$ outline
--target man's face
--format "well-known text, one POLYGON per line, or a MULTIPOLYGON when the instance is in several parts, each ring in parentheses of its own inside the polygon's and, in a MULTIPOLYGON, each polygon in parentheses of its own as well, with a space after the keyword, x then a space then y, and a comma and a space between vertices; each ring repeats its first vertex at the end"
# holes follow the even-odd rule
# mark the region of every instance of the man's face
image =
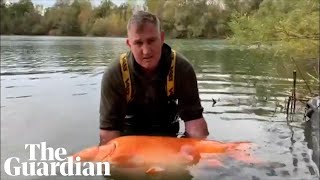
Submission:
POLYGON ((159 31, 155 25, 148 22, 144 24, 143 28, 139 29, 139 32, 136 24, 131 24, 130 28, 128 32, 127 44, 131 50, 134 56, 136 61, 139 65, 143 67, 143 69, 149 72, 155 70, 155 69, 159 63, 161 55, 161 52, 162 46, 164 42, 164 33, 159 31))

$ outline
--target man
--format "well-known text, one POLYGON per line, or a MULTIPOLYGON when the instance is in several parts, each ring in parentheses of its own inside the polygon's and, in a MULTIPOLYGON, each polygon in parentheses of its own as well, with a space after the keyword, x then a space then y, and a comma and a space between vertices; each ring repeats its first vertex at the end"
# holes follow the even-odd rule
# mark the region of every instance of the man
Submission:
POLYGON ((196 75, 192 67, 183 56, 178 53, 174 55, 172 50, 168 45, 164 43, 164 32, 161 32, 159 19, 151 13, 142 11, 138 11, 130 19, 127 26, 127 44, 130 49, 130 51, 112 64, 104 74, 102 80, 100 108, 100 144, 104 144, 116 137, 123 135, 152 135, 177 136, 179 129, 179 123, 176 118, 178 114, 185 123, 185 133, 186 137, 205 138, 209 135, 207 125, 202 115, 203 109, 200 102, 198 91, 196 75), (174 79, 173 87, 174 91, 169 97, 167 93, 168 77, 169 71, 174 79), (122 80, 126 72, 130 72, 126 80, 122 80))

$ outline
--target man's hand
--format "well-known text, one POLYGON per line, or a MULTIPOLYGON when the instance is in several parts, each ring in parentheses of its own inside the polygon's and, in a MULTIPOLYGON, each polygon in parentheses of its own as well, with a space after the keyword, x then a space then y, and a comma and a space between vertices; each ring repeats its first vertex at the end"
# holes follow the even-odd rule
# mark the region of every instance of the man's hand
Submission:
POLYGON ((185 122, 185 131, 188 137, 197 138, 202 138, 206 139, 209 134, 207 124, 203 117, 198 119, 192 120, 185 122))
POLYGON ((108 143, 111 140, 115 138, 120 136, 120 132, 119 131, 105 130, 100 130, 100 144, 98 145, 103 145, 108 143))

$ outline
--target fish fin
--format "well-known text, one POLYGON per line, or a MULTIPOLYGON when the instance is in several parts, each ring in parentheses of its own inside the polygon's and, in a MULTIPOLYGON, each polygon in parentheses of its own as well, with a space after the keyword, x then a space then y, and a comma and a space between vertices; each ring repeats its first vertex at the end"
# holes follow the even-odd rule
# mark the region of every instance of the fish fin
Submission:
POLYGON ((220 161, 217 159, 209 159, 205 161, 205 163, 206 167, 213 168, 225 167, 224 166, 224 164, 220 161))
POLYGON ((177 156, 178 162, 181 162, 183 164, 193 164, 198 163, 201 157, 199 152, 193 147, 188 145, 186 145, 181 147, 180 151, 177 156))
POLYGON ((165 171, 166 170, 162 167, 156 166, 152 166, 154 167, 150 167, 148 170, 147 169, 145 173, 150 175, 154 175, 165 171))
POLYGON ((258 158, 256 157, 253 157, 250 151, 254 145, 255 144, 249 143, 239 143, 235 148, 234 150, 229 152, 229 155, 236 160, 246 163, 251 164, 258 164, 263 162, 258 158))
POLYGON ((229 155, 236 160, 249 164, 258 164, 262 163, 262 162, 259 158, 251 156, 250 153, 242 152, 234 152, 229 155))
POLYGON ((179 164, 192 164, 194 160, 194 157, 192 155, 184 154, 178 154, 176 157, 176 162, 179 162, 179 164))
POLYGON ((216 159, 220 159, 224 157, 225 155, 226 154, 218 153, 201 153, 201 159, 203 160, 216 159))
POLYGON ((199 167, 202 168, 210 168, 208 169, 216 168, 225 167, 223 163, 221 162, 224 160, 225 156, 220 153, 216 153, 208 154, 210 153, 206 154, 208 153, 204 154, 201 154, 201 161, 199 163, 199 167))
POLYGON ((110 158, 110 163, 119 167, 136 167, 141 166, 145 163, 144 162, 143 158, 139 157, 140 156, 124 155, 118 155, 120 156, 116 156, 111 159, 110 158))

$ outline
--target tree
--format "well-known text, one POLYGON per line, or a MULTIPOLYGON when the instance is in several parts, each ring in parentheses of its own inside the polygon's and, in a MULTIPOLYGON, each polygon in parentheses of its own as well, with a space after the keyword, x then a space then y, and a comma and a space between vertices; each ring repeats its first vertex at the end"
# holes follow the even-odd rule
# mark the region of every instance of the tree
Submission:
POLYGON ((318 49, 319 45, 319 4, 318 0, 307 0, 303 1, 297 0, 281 0, 277 1, 269 0, 265 0, 260 4, 260 8, 253 14, 245 14, 235 13, 229 25, 234 33, 233 40, 242 43, 248 44, 257 42, 272 45, 277 53, 284 55, 312 57, 318 57, 319 53, 318 49))
POLYGON ((103 18, 109 16, 112 12, 115 7, 115 4, 110 0, 103 0, 101 4, 95 11, 95 17, 98 18, 103 18))

